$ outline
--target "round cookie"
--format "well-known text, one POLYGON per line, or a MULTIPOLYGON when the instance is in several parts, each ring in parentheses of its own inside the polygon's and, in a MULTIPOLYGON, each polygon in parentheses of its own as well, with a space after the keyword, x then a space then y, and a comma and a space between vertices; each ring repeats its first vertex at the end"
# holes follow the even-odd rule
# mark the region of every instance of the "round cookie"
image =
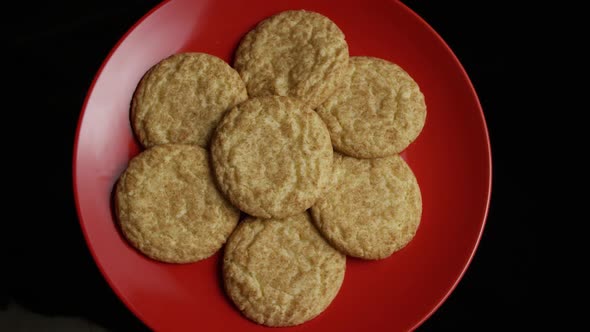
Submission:
POLYGON ((336 24, 326 17, 318 13, 301 10, 293 10, 279 13, 262 21, 242 39, 236 51, 234 65, 245 82, 250 97, 273 95, 289 96, 301 99, 312 108, 316 107, 335 91, 340 84, 346 71, 349 57, 348 46, 343 33, 336 24))
POLYGON ((341 88, 316 109, 329 128, 335 150, 347 155, 359 158, 373 158, 391 156, 402 151, 417 138, 423 128, 426 118, 426 106, 424 97, 417 84, 402 68, 397 65, 382 59, 367 57, 351 57, 349 70, 341 88))
POLYGON ((401 249, 413 239, 420 222, 422 211, 422 201, 419 185, 411 169, 398 154, 387 158, 367 159, 358 159, 344 156, 337 165, 341 170, 342 174, 334 189, 320 199, 311 209, 314 223, 331 244, 347 255, 365 259, 382 259, 401 249))
POLYGON ((212 133, 225 112, 248 98, 245 86, 238 73, 220 58, 205 53, 179 53, 171 56, 154 65, 142 78, 134 94, 131 107, 131 119, 133 130, 141 144, 145 147, 169 143, 194 144, 203 147, 207 147, 212 133))
POLYGON ((216 188, 210 169, 206 150, 197 146, 170 144, 156 146, 144 151, 132 159, 127 168, 118 180, 115 191, 115 205, 116 213, 122 232, 130 244, 149 257, 159 261, 174 263, 185 263, 197 261, 213 255, 225 242, 237 224, 240 212, 228 202, 216 188))
POLYGON ((252 216, 263 218, 283 218, 303 212, 313 204, 331 181, 333 158, 333 151, 328 130, 318 115, 297 99, 278 96, 251 98, 231 110, 221 121, 214 135, 211 145, 212 163, 220 189, 238 208, 252 216))
POLYGON ((240 223, 230 238, 225 248, 223 263, 223 276, 226 292, 241 312, 252 321, 269 326, 293 326, 309 321, 324 311, 334 299, 339 291, 343 281, 346 265, 346 257, 327 243, 312 224, 308 212, 281 220, 275 219, 262 220, 250 218, 240 223))

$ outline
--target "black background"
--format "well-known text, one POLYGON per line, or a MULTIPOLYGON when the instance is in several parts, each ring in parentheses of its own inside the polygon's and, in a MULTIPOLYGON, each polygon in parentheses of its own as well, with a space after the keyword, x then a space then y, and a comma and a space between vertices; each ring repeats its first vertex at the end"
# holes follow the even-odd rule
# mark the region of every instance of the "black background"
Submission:
MULTIPOLYGON (((74 136, 78 118, 87 90, 106 55, 127 30, 159 1, 57 1, 20 5, 2 37, 5 58, 3 72, 8 74, 8 88, 2 91, 11 102, 4 111, 4 134, 11 133, 2 154, 6 165, 14 168, 20 176, 7 179, 15 188, 10 191, 15 217, 6 217, 3 245, 8 245, 2 276, 0 311, 13 301, 31 311, 49 316, 61 315, 87 318, 113 331, 141 331, 146 329, 113 293, 94 264, 82 236, 76 215, 72 190, 71 169, 74 136), (11 144, 16 139, 23 144, 11 144)), ((535 110, 525 106, 523 87, 527 78, 528 49, 538 43, 531 37, 535 22, 522 22, 514 8, 510 11, 494 2, 409 1, 403 1, 426 20, 446 41, 461 61, 475 86, 485 113, 492 145, 493 169, 493 194, 486 228, 473 261, 457 288, 433 316, 420 327, 420 331, 476 331, 541 326, 545 319, 536 312, 544 305, 539 296, 539 282, 535 272, 543 260, 538 222, 540 206, 534 195, 539 188, 527 162, 540 151, 538 140, 526 128, 537 126, 535 110)))

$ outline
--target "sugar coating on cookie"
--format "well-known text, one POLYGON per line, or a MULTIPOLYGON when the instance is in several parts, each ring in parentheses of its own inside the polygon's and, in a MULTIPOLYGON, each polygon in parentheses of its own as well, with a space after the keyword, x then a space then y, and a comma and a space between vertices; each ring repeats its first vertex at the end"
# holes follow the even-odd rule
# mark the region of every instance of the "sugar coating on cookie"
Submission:
POLYGON ((327 243, 310 221, 309 213, 305 212, 299 215, 280 220, 276 219, 257 219, 251 218, 241 222, 229 239, 224 251, 223 268, 223 276, 225 289, 230 298, 244 315, 255 322, 269 326, 293 326, 309 321, 323 312, 335 298, 341 287, 345 273, 346 257, 327 243))
POLYGON ((331 176, 321 185, 321 192, 320 197, 322 197, 328 193, 335 188, 336 184, 340 181, 344 173, 340 164, 342 161, 343 154, 342 156, 340 153, 333 153, 333 157, 332 172, 331 176))
POLYGON ((207 151, 197 146, 169 144, 156 146, 144 151, 132 159, 127 168, 118 180, 115 191, 115 210, 122 232, 130 244, 149 257, 159 261, 174 263, 185 263, 197 261, 209 257, 221 248, 237 224, 240 212, 226 200, 216 188, 209 165, 207 151))
POLYGON ((336 24, 328 18, 318 13, 302 10, 293 10, 279 13, 262 21, 242 39, 235 55, 234 66, 240 74, 245 82, 250 97, 275 95, 296 97, 306 102, 310 107, 315 108, 334 92, 340 84, 347 68, 349 56, 347 43, 344 34, 336 24))
POLYGON ((367 57, 350 57, 350 69, 347 73, 343 86, 320 106, 317 111, 329 128, 335 150, 347 155, 359 158, 374 158, 394 155, 404 150, 418 137, 424 126, 426 118, 426 106, 424 97, 417 84, 407 72, 397 65, 382 59, 367 57))
POLYGON ((337 165, 341 169, 342 175, 334 189, 320 199, 311 209, 314 222, 320 231, 330 243, 347 255, 365 259, 382 259, 401 249, 413 239, 419 226, 422 212, 422 200, 419 185, 411 169, 398 154, 390 157, 371 159, 358 159, 344 156, 337 165))
POLYGON ((159 144, 173 143, 192 144, 207 147, 212 133, 224 113, 239 103, 247 99, 247 93, 244 83, 237 72, 224 61, 216 56, 202 53, 180 53, 171 56, 154 65, 144 76, 139 83, 132 100, 131 111, 131 119, 133 130, 141 144, 145 147, 149 147, 159 144))
POLYGON ((297 99, 286 97, 274 96, 266 97, 252 98, 231 110, 221 121, 212 140, 211 147, 212 163, 220 189, 238 208, 252 216, 264 218, 282 218, 303 212, 312 205, 331 181, 333 154, 329 133, 325 125, 318 115, 297 99))

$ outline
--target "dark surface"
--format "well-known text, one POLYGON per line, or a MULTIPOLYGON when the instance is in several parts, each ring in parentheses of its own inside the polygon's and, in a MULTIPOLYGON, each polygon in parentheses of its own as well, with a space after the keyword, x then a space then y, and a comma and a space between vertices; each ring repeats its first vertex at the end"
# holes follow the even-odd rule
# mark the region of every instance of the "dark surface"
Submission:
MULTIPOLYGON (((101 276, 88 251, 77 220, 72 189, 71 164, 75 129, 86 92, 105 57, 119 39, 133 24, 159 1, 103 1, 89 0, 76 2, 57 1, 23 5, 15 14, 15 21, 2 37, 9 59, 6 66, 13 88, 8 90, 9 98, 15 101, 7 113, 16 114, 29 132, 19 134, 24 146, 9 152, 29 162, 15 165, 24 175, 11 194, 24 217, 11 219, 14 232, 8 233, 8 267, 2 268, 2 278, 9 278, 1 285, 0 316, 10 302, 15 302, 30 311, 47 316, 83 317, 114 331, 141 331, 146 329, 118 299, 101 276)), ((542 304, 538 300, 538 285, 533 271, 540 263, 540 237, 535 215, 540 208, 533 194, 538 189, 525 161, 535 153, 535 137, 526 134, 526 128, 536 125, 529 109, 523 108, 521 85, 525 78, 523 49, 530 43, 531 26, 516 20, 516 15, 495 3, 471 5, 434 1, 403 1, 430 24, 442 36, 462 62, 478 93, 485 113, 493 149, 493 194, 486 228, 473 261, 463 278, 449 298, 419 330, 424 331, 465 331, 531 327, 542 321, 534 312, 542 304)))

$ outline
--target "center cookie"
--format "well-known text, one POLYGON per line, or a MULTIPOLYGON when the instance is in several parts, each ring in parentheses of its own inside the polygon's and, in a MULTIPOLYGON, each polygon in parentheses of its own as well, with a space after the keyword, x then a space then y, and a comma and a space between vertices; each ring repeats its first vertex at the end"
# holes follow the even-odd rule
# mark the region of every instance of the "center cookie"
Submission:
POLYGON ((251 218, 242 222, 231 236, 225 248, 223 264, 223 273, 225 288, 229 296, 243 314, 255 322, 269 326, 291 326, 300 324, 312 319, 324 311, 337 295, 344 278, 346 257, 328 244, 311 223, 309 213, 305 212, 296 216, 281 220, 271 219, 264 220, 251 218))
POLYGON ((275 96, 250 99, 234 108, 222 119, 212 140, 211 149, 213 167, 220 188, 234 205, 250 215, 263 218, 282 218, 303 212, 314 203, 331 179, 333 154, 329 133, 325 125, 318 115, 298 100, 292 98, 275 96))
POLYGON ((385 158, 361 159, 337 155, 335 166, 340 170, 341 174, 335 187, 311 208, 312 216, 317 227, 330 243, 347 255, 367 259, 379 259, 387 257, 404 247, 414 237, 420 222, 422 210, 422 203, 420 189, 412 170, 399 155, 385 158))
POLYGON ((347 68, 349 54, 345 36, 336 24, 323 15, 313 12, 300 10, 282 12, 263 21, 243 38, 236 52, 234 66, 245 82, 250 97, 275 95, 296 97, 306 102, 310 107, 315 108, 334 92, 340 84, 347 68))

